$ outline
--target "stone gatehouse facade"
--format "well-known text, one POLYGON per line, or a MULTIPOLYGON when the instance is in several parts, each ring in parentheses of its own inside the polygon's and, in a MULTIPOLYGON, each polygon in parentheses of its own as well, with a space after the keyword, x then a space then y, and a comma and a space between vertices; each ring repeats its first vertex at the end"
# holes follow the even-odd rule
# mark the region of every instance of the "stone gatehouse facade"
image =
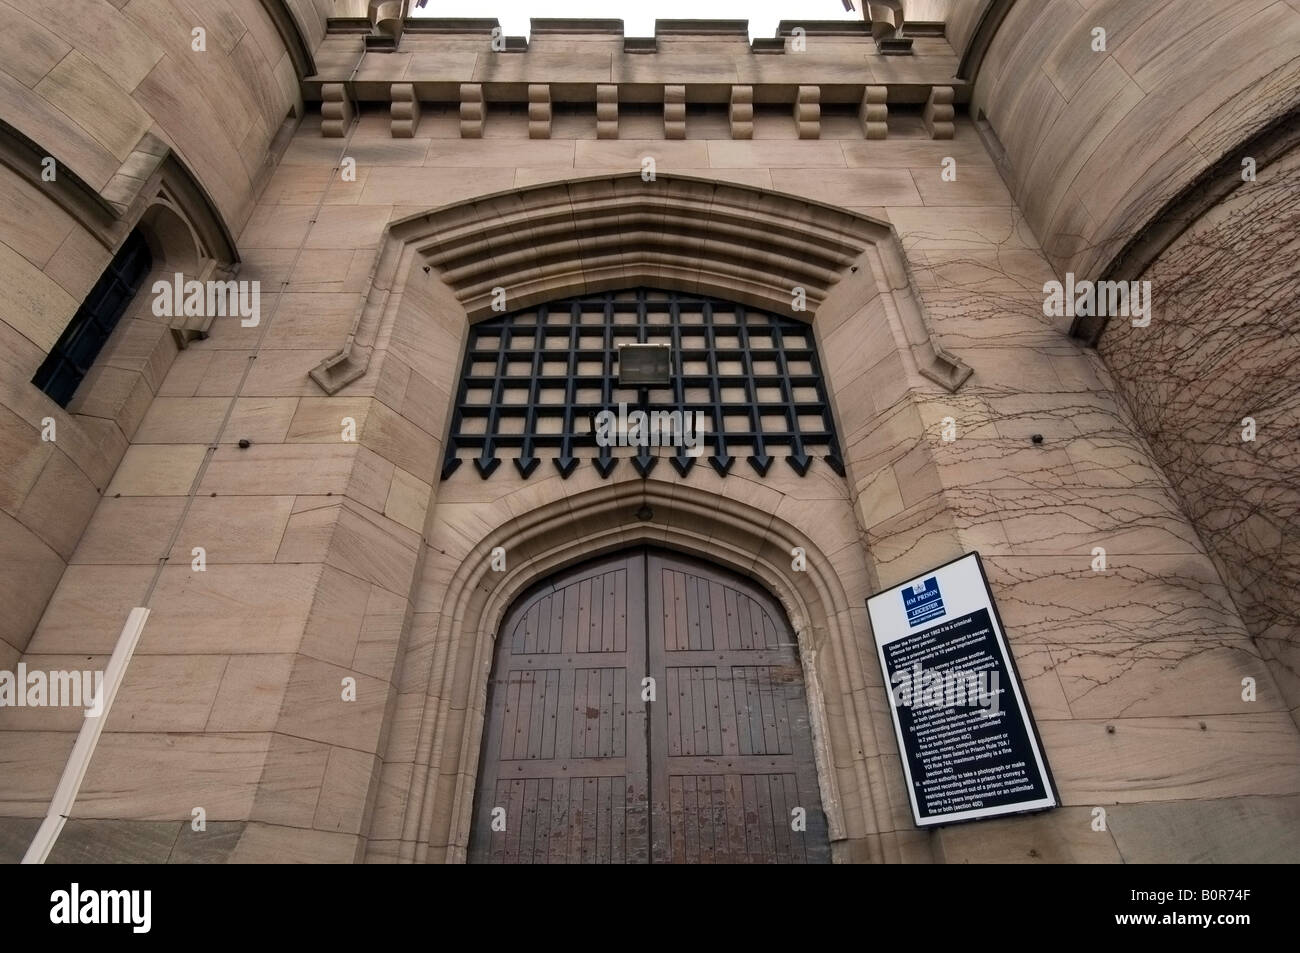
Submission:
MULTIPOLYGON (((619 20, 534 20, 529 38, 503 36, 495 21, 403 17, 404 5, 331 0, 0 1, 0 593, 0 671, 106 671, 111 704, 93 732, 76 705, 0 704, 0 858, 156 862, 466 862, 477 829, 499 633, 531 630, 527 606, 593 560, 677 560, 724 583, 698 583, 680 638, 737 617, 705 592, 745 591, 754 625, 792 648, 825 856, 841 862, 1293 861, 1300 859, 1300 377, 1295 370, 1300 218, 1300 4, 1294 0, 908 0, 870 4, 862 23, 784 20, 776 37, 749 39, 743 21, 659 21, 653 38, 624 36, 619 20), (1062 802, 1055 811, 922 831, 913 822, 865 599, 972 550, 982 558, 1062 802), (639 399, 612 361, 618 341, 666 342, 679 384, 649 394, 666 408, 709 407, 704 455, 591 443, 588 411, 639 399), (1050 282, 1150 282, 1147 314, 1046 307, 1050 282)), ((605 636, 632 605, 596 592, 605 636)), ((556 604, 554 633, 599 625, 556 604)))

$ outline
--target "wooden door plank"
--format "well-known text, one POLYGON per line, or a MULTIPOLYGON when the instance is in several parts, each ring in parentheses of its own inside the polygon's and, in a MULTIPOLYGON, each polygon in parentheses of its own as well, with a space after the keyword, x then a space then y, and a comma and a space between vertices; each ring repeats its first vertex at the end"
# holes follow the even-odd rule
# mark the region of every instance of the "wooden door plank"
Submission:
POLYGON ((711 616, 711 623, 714 640, 714 648, 720 651, 731 651, 738 648, 731 643, 731 637, 727 612, 726 596, 724 588, 718 580, 710 579, 708 587, 711 616))
POLYGON ((605 573, 591 577, 590 583, 591 587, 589 605, 590 611, 587 638, 588 651, 603 652, 603 596, 605 573))
POLYGON ((592 650, 589 641, 591 609, 591 578, 586 578, 577 584, 577 630, 575 638, 576 651, 588 652, 592 650))
MULTIPOLYGON (((624 559, 624 597, 626 606, 623 656, 627 672, 625 737, 626 769, 624 795, 626 858, 627 863, 644 864, 650 863, 650 797, 649 767, 651 756, 649 748, 650 710, 643 696, 642 680, 647 677, 647 569, 644 551, 635 551, 624 559)), ((658 693, 664 691, 664 684, 659 682, 658 693)))
POLYGON ((676 617, 668 602, 668 596, 673 592, 672 574, 668 569, 655 568, 650 570, 651 575, 657 577, 657 584, 654 589, 657 594, 653 601, 651 610, 655 618, 661 619, 661 636, 665 651, 675 651, 679 649, 676 627, 676 617))
POLYGON ((658 702, 651 703, 647 712, 649 729, 649 765, 650 824, 650 863, 662 863, 671 860, 673 828, 669 818, 670 800, 668 761, 670 695, 665 693, 668 681, 666 660, 667 612, 664 559, 656 553, 648 553, 645 558, 647 617, 653 620, 664 620, 646 640, 645 648, 648 674, 659 685, 658 702))
POLYGON ((582 850, 581 863, 596 863, 596 836, 598 825, 598 778, 583 778, 582 850))
POLYGON ((705 648, 703 640, 700 622, 700 609, 697 588, 697 576, 683 574, 683 596, 688 637, 688 644, 689 650, 701 650, 705 648))
POLYGON ((522 810, 518 846, 518 862, 525 864, 535 863, 534 846, 537 818, 538 790, 538 779, 528 778, 522 782, 522 810))
POLYGON ((694 775, 688 775, 682 778, 683 798, 683 820, 685 853, 683 859, 686 863, 694 864, 699 862, 700 840, 698 825, 698 809, 695 779, 694 775))
POLYGON ((538 650, 547 654, 557 654, 562 652, 564 647, 563 643, 565 630, 565 609, 566 589, 558 589, 550 595, 548 600, 550 625, 545 649, 538 650))
POLYGON ((686 575, 682 572, 670 572, 673 584, 671 600, 671 610, 674 615, 677 637, 676 651, 693 649, 687 617, 687 610, 685 590, 686 586, 686 575))
POLYGON ((737 593, 729 587, 722 586, 728 635, 728 648, 735 650, 749 648, 742 640, 740 621, 738 616, 737 599, 737 593))
POLYGON ((705 673, 704 688, 704 709, 706 716, 706 751, 712 755, 723 755, 721 728, 721 715, 718 694, 718 670, 711 666, 703 669, 705 673))
POLYGON ((603 603, 601 616, 602 620, 602 637, 601 641, 602 651, 608 653, 622 650, 617 647, 617 639, 616 630, 621 623, 616 614, 616 592, 625 578, 625 572, 620 571, 606 572, 602 592, 603 603))
POLYGON ((729 665, 719 669, 720 675, 718 682, 718 708, 721 739, 721 751, 724 756, 739 755, 739 724, 737 718, 735 691, 735 670, 729 665))
POLYGON ((710 754, 709 741, 708 723, 711 715, 707 708, 704 684, 707 677, 707 671, 699 666, 690 668, 691 677, 692 723, 694 737, 693 752, 698 755, 710 754))
POLYGON ((553 821, 553 798, 554 782, 552 778, 537 779, 536 820, 533 847, 534 863, 545 864, 549 863, 550 843, 553 821))
POLYGON ((714 627, 711 589, 712 585, 709 579, 702 577, 696 577, 696 583, 702 648, 706 651, 712 652, 715 647, 714 627))
POLYGON ((612 806, 612 792, 615 785, 611 778, 598 778, 597 783, 597 822, 595 836, 595 851, 594 862, 598 864, 609 864, 611 852, 612 806))
POLYGON ((557 864, 567 863, 569 848, 569 835, 568 797, 570 778, 549 779, 552 785, 552 805, 550 835, 548 841, 548 863, 557 864))
POLYGON ((560 671, 553 669, 544 672, 543 709, 542 730, 539 757, 546 760, 553 760, 556 756, 556 733, 559 717, 560 671))
POLYGON ((755 779, 753 775, 746 774, 741 776, 743 799, 743 814, 745 825, 745 850, 747 862, 753 862, 762 856, 762 838, 759 809, 755 779))
POLYGON ((772 667, 764 666, 756 670, 759 688, 760 712, 762 726, 763 752, 771 754, 780 752, 777 726, 776 697, 777 688, 773 685, 772 667))
POLYGON ((519 672, 519 688, 515 726, 515 733, 512 758, 518 760, 528 758, 530 754, 529 745, 532 728, 532 706, 534 687, 534 672, 530 671, 519 672))
POLYGON ((520 780, 510 780, 506 788, 506 800, 501 806, 505 808, 504 854, 502 862, 509 864, 519 864, 519 849, 523 810, 523 792, 524 782, 520 780))
POLYGON ((757 826, 760 840, 756 848, 764 863, 775 863, 775 837, 773 827, 773 816, 768 777, 765 773, 754 776, 756 800, 757 826))
POLYGON ((790 832, 789 837, 790 863, 807 863, 806 846, 809 826, 807 817, 809 806, 802 803, 799 797, 797 778, 792 774, 782 774, 781 779, 784 795, 783 799, 786 809, 787 827, 790 832), (792 811, 795 808, 801 808, 805 813, 805 829, 801 831, 794 831, 792 811))
POLYGON ((683 691, 680 681, 680 670, 676 668, 670 668, 665 671, 664 682, 664 702, 667 707, 666 715, 667 723, 666 749, 669 757, 682 756, 682 743, 680 718, 681 704, 669 704, 669 700, 678 698, 683 691))
POLYGON ((751 601, 741 593, 728 593, 735 598, 737 624, 740 638, 740 647, 748 649, 762 648, 762 644, 756 644, 753 635, 753 628, 749 613, 751 601))
POLYGON ((744 801, 741 775, 733 773, 721 776, 725 791, 725 799, 728 857, 728 863, 744 863, 746 859, 745 840, 745 824, 744 801))
MULTIPOLYGON (((631 574, 626 566, 619 573, 618 584, 615 589, 615 601, 614 605, 615 619, 615 643, 612 651, 625 654, 628 650, 628 597, 631 574)), ((638 619, 636 625, 641 628, 645 622, 643 613, 638 619)), ((641 586, 642 599, 644 595, 644 586, 641 586)))

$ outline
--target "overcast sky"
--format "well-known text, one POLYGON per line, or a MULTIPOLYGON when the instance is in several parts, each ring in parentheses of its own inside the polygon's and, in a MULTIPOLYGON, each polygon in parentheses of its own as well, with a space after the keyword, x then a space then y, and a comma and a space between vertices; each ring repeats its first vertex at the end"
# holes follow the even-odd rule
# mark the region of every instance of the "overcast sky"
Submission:
POLYGON ((623 19, 626 36, 653 36, 655 19, 726 19, 749 20, 750 37, 773 37, 780 19, 806 18, 819 20, 860 19, 861 0, 853 0, 855 12, 846 12, 842 0, 661 0, 633 2, 626 0, 429 0, 424 10, 412 10, 416 16, 454 17, 494 17, 499 20, 507 36, 529 35, 529 18, 590 18, 623 19))

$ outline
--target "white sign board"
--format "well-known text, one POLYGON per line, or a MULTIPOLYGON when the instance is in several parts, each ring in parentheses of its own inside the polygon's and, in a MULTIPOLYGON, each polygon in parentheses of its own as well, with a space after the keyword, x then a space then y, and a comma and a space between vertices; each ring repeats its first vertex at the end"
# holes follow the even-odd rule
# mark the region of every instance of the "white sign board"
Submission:
POLYGON ((891 699, 891 710, 915 821, 920 828, 1051 808, 1058 804, 1050 773, 978 554, 970 553, 866 600, 882 671, 891 699))

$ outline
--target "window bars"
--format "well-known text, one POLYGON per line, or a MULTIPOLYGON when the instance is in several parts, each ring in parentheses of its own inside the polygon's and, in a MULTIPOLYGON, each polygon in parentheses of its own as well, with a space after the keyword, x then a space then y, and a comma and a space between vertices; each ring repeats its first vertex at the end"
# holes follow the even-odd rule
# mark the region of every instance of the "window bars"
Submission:
MULTIPOLYGON (((597 445, 596 418, 602 410, 617 413, 621 402, 636 410, 703 414, 709 465, 725 477, 741 452, 757 474, 766 475, 781 447, 789 464, 801 477, 807 473, 816 449, 840 476, 844 470, 811 327, 789 318, 712 298, 642 288, 555 301, 471 325, 442 473, 445 480, 469 457, 485 480, 500 465, 498 450, 509 449, 521 476, 529 478, 549 451, 559 472, 567 478, 579 464, 579 450, 595 449, 592 461, 603 478, 619 463, 613 447, 597 445), (671 379, 666 387, 643 388, 618 386, 618 346, 627 343, 665 343, 671 346, 671 379)), ((685 477, 699 457, 682 445, 665 450, 676 470, 685 477)), ((630 461, 643 478, 658 461, 650 446, 638 446, 630 461)))
POLYGON ((63 407, 67 406, 136 293, 152 265, 151 253, 143 236, 137 229, 130 234, 83 302, 34 376, 32 383, 63 407))

